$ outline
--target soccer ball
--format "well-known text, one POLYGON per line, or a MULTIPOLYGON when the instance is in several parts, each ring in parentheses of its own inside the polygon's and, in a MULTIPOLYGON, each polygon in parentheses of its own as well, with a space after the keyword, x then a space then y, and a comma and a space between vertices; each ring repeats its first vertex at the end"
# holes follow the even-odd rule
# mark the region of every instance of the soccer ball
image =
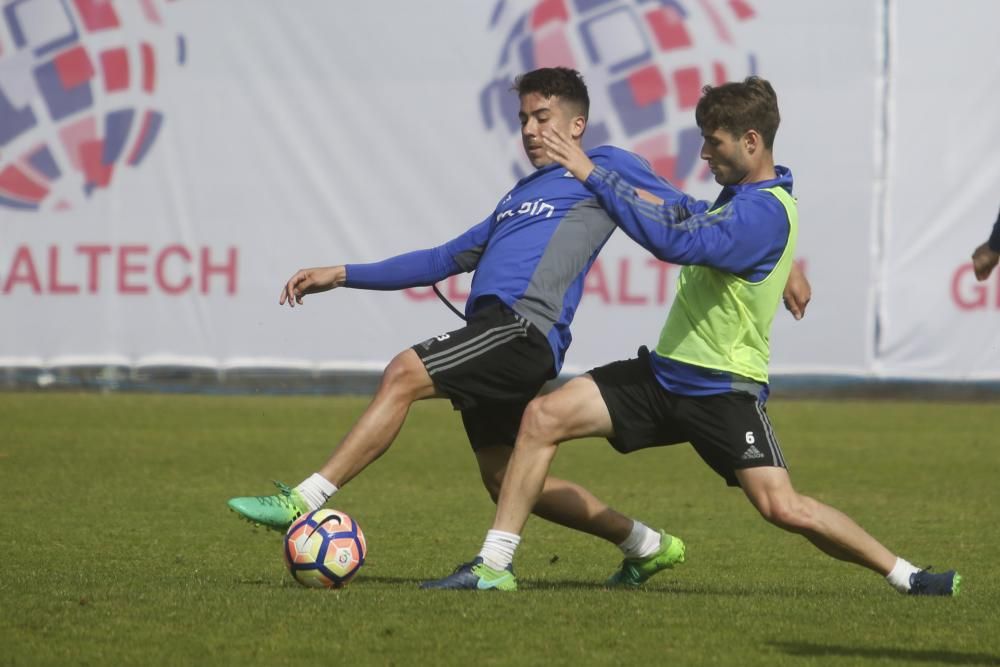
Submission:
POLYGON ((366 552, 366 540, 360 527, 348 514, 332 509, 318 509, 297 519, 289 528, 284 539, 284 559, 291 575, 302 585, 315 588, 341 588, 350 581, 365 562, 366 552))

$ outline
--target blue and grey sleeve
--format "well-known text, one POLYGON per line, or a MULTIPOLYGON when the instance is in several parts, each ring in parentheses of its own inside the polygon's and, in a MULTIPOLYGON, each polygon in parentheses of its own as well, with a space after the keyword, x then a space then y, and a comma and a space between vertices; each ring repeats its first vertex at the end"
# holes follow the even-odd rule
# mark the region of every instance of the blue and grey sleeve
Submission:
POLYGON ((661 260, 682 265, 704 265, 739 275, 765 269, 764 263, 777 261, 788 237, 787 217, 783 213, 776 215, 780 202, 754 201, 736 201, 714 212, 692 213, 689 199, 657 204, 640 199, 631 184, 624 181, 618 173, 597 166, 584 183, 616 223, 627 235, 661 260))
POLYGON ((489 233, 492 216, 446 244, 432 248, 405 253, 379 262, 363 264, 346 264, 347 277, 344 286, 359 289, 382 290, 397 290, 412 287, 430 285, 454 274, 474 270, 485 247, 489 233))

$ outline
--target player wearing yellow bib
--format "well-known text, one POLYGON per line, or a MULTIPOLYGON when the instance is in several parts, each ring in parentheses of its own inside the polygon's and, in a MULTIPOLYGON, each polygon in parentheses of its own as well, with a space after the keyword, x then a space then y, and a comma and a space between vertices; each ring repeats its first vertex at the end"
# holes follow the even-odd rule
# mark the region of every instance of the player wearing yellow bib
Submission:
MULTIPOLYGON (((695 114, 704 139, 701 155, 723 189, 714 203, 698 201, 677 191, 663 199, 637 189, 618 174, 598 166, 557 131, 542 133, 547 153, 582 182, 623 231, 661 260, 683 265, 677 294, 653 353, 641 348, 638 357, 596 368, 550 394, 533 400, 526 409, 500 494, 495 521, 478 556, 446 578, 424 583, 424 588, 517 589, 511 560, 560 442, 602 435, 621 453, 686 442, 731 486, 739 486, 767 522, 803 536, 828 555, 878 571, 898 591, 918 595, 957 595, 961 578, 956 572, 930 573, 895 555, 842 512, 797 492, 792 486, 784 458, 766 412, 771 325, 792 266, 799 219, 789 169, 773 164, 772 145, 780 120, 775 92, 767 81, 752 76, 745 81, 705 88, 695 114)), ((684 544, 664 532, 657 550, 647 558, 626 559, 609 584, 639 585, 654 574, 684 561, 684 544)))

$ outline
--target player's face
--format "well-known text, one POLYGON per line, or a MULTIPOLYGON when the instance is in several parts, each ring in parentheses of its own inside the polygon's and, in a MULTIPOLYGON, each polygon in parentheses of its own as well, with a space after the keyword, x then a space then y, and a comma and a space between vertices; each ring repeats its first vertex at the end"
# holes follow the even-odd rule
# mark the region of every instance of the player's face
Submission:
POLYGON ((737 137, 727 130, 717 129, 709 133, 703 130, 702 135, 704 140, 701 152, 701 158, 707 162, 715 178, 716 182, 723 186, 738 184, 746 180, 751 171, 750 156, 745 144, 744 137, 737 137))
POLYGON ((521 96, 519 116, 522 141, 526 155, 535 168, 542 168, 554 162, 547 156, 542 143, 541 134, 543 130, 554 127, 567 138, 577 141, 582 134, 585 123, 583 117, 572 113, 558 96, 545 97, 536 92, 521 96))

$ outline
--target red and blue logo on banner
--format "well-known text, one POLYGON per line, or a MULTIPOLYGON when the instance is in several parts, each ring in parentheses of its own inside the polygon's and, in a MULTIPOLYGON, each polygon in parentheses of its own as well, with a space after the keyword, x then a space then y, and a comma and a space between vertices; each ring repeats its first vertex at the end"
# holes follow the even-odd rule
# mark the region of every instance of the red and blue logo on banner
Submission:
POLYGON ((694 122, 694 110, 704 85, 716 85, 756 73, 756 55, 739 48, 734 32, 737 25, 756 16, 752 6, 744 0, 541 0, 527 12, 514 16, 505 0, 500 0, 493 11, 490 28, 502 35, 502 45, 495 76, 481 93, 481 110, 485 126, 498 134, 513 147, 512 166, 516 178, 526 174, 520 147, 517 97, 509 91, 514 76, 539 67, 566 66, 583 72, 592 99, 590 121, 584 139, 585 149, 610 142, 646 157, 656 171, 681 188, 688 179, 709 180, 710 174, 698 160, 702 137, 694 122))
POLYGON ((156 107, 158 69, 168 57, 183 65, 186 45, 182 36, 163 41, 162 0, 131 0, 117 3, 110 0, 12 0, 3 7, 0 23, 0 206, 24 210, 70 208, 74 201, 110 184, 118 164, 134 167, 142 163, 163 125, 164 116, 156 107))

